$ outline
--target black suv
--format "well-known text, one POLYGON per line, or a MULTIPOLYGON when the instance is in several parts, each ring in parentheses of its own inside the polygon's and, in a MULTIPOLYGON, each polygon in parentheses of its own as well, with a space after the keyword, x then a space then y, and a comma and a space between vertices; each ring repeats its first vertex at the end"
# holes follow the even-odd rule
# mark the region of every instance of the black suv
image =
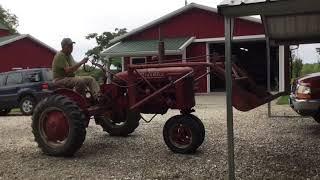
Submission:
POLYGON ((10 112, 12 108, 20 108, 21 112, 25 115, 31 115, 37 102, 38 102, 50 93, 50 89, 52 89, 52 71, 47 68, 36 68, 34 69, 26 69, 13 71, 2 73, 0 73, 0 115, 2 116, 6 115, 10 112))

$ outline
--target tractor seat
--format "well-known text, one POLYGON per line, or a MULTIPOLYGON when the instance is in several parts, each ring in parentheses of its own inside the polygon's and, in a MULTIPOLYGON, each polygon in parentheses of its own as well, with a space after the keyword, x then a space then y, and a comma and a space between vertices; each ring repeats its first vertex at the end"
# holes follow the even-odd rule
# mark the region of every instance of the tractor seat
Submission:
POLYGON ((53 89, 66 88, 65 86, 59 85, 55 83, 52 84, 53 89))
POLYGON ((72 89, 74 88, 71 88, 64 86, 60 84, 58 84, 53 81, 52 85, 53 89, 58 89, 63 88, 72 89))

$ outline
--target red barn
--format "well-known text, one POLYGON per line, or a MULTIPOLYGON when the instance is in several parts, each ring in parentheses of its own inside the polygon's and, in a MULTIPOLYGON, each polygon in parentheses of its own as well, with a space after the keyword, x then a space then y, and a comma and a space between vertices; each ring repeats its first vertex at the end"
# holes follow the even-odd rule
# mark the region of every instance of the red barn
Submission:
MULTIPOLYGON (((158 44, 159 34, 163 38, 165 45, 165 60, 176 59, 181 59, 186 62, 189 58, 202 56, 197 61, 209 61, 208 54, 217 53, 224 55, 224 18, 217 13, 217 9, 193 3, 188 5, 138 28, 135 29, 122 36, 116 38, 111 41, 115 44, 102 53, 107 57, 105 58, 122 57, 123 65, 122 70, 126 68, 127 64, 132 63, 136 64, 141 63, 150 62, 153 56, 158 54, 158 44)), ((258 83, 265 85, 267 77, 267 62, 265 56, 265 43, 264 28, 259 19, 248 17, 244 17, 235 20, 234 35, 235 44, 233 48, 233 54, 237 56, 242 67, 248 70, 258 83)), ((213 74, 206 77, 202 78, 198 85, 199 92, 210 92, 224 89, 224 81, 219 80, 213 74)), ((273 60, 271 65, 275 70, 279 65, 278 60, 283 61, 283 56, 279 56, 279 50, 282 51, 284 50, 275 46, 272 50, 272 56, 273 60)), ((273 71, 272 74, 273 79, 272 83, 277 86, 282 79, 279 76, 279 71, 273 71)), ((199 74, 207 71, 206 67, 198 70, 199 74)))
POLYGON ((12 34, 10 32, 6 27, 0 24, 0 72, 4 72, 12 70, 14 68, 26 68, 47 67, 51 67, 52 60, 56 52, 56 50, 52 48, 40 41, 30 35, 12 34))

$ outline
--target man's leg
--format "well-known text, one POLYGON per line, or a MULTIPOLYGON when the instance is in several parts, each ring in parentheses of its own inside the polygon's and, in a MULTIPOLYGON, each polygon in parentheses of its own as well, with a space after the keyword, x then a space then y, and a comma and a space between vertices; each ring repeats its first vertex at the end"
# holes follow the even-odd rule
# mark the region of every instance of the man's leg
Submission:
POLYGON ((100 93, 100 87, 98 83, 93 77, 89 76, 83 76, 78 78, 81 78, 81 82, 82 80, 84 84, 89 88, 91 93, 92 93, 93 97, 97 98, 100 93))
POLYGON ((60 86, 60 85, 65 87, 68 88, 75 88, 77 92, 84 96, 85 97, 86 88, 88 87, 94 98, 97 98, 100 92, 100 87, 96 80, 93 77, 89 76, 82 76, 80 77, 67 77, 57 81, 55 83, 60 86))
POLYGON ((60 86, 71 89, 75 88, 78 93, 85 97, 85 91, 87 86, 86 85, 80 78, 76 77, 65 77, 65 78, 55 81, 55 85, 56 83, 59 87, 60 86))

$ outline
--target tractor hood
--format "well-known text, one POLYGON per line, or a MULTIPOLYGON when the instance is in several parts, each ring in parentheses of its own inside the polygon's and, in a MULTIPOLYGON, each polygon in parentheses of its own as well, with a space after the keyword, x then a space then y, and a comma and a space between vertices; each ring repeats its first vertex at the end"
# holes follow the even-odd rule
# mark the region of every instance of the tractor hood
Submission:
MULTIPOLYGON (((140 69, 136 70, 143 76, 148 79, 161 79, 166 78, 164 79, 171 78, 176 79, 192 71, 193 71, 193 69, 189 67, 169 67, 167 68, 154 68, 140 69)), ((122 79, 128 81, 128 71, 124 71, 116 74, 116 78, 122 79)), ((136 72, 133 73, 136 74, 136 72)))

